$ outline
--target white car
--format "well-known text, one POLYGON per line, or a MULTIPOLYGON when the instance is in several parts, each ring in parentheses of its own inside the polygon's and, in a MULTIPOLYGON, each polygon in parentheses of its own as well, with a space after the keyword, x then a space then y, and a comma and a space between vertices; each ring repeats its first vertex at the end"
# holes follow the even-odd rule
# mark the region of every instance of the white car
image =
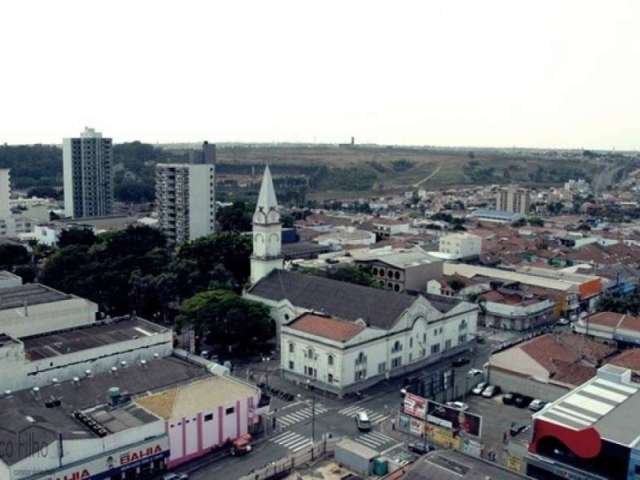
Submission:
POLYGON ((472 390, 472 394, 477 395, 481 395, 484 389, 486 388, 487 384, 486 382, 481 382, 475 386, 472 390))
POLYGON ((541 410, 545 407, 546 403, 543 401, 539 399, 534 399, 529 405, 529 409, 534 412, 537 412, 541 410))
POLYGON ((446 403, 446 405, 452 408, 454 408, 458 410, 465 411, 469 409, 469 405, 465 403, 460 401, 451 401, 446 403))
POLYGON ((560 318, 557 322, 558 325, 563 326, 569 325, 571 323, 569 319, 565 318, 560 318))
POLYGON ((473 368, 468 371, 468 376, 472 376, 481 375, 483 374, 483 371, 479 369, 473 368))

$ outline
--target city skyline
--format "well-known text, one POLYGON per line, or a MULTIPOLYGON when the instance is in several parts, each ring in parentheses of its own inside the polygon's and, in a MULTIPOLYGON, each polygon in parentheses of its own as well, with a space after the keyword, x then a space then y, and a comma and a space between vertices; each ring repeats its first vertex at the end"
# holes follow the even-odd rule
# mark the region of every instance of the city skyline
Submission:
POLYGON ((344 143, 353 135, 358 143, 486 147, 640 149, 640 130, 635 119, 640 97, 638 90, 640 42, 633 21, 640 12, 638 3, 623 0, 611 2, 481 2, 406 2, 401 8, 361 2, 323 3, 322 7, 304 7, 294 2, 215 6, 195 2, 187 7, 147 1, 129 5, 115 1, 109 9, 41 4, 41 15, 34 17, 28 5, 14 4, 5 8, 8 21, 0 36, 3 43, 20 47, 6 51, 5 68, 13 74, 5 76, 0 144, 54 143, 87 125, 109 132, 116 142, 139 140, 152 143, 196 142, 205 137, 217 142, 267 142, 344 143), (28 35, 35 28, 39 36, 28 35))

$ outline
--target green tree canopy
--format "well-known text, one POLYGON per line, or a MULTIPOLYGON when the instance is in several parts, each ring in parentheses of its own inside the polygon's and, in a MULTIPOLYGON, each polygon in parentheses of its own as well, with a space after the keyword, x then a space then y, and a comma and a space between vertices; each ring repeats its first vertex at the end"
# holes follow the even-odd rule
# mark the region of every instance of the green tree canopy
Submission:
POLYGON ((0 268, 7 269, 11 269, 11 267, 28 263, 30 259, 29 251, 24 246, 10 243, 0 244, 0 268))
POLYGON ((178 318, 179 325, 192 325, 198 336, 206 337, 208 344, 234 347, 241 352, 255 351, 262 345, 273 338, 275 334, 275 324, 269 315, 269 308, 260 303, 247 300, 232 291, 217 289, 199 293, 184 302, 181 307, 178 318))
POLYGON ((96 237, 92 229, 84 228, 71 228, 69 229, 64 229, 60 232, 57 244, 59 248, 64 248, 71 245, 81 245, 92 246, 96 241, 96 237))
POLYGON ((246 232, 251 230, 252 226, 252 214, 253 210, 252 206, 248 205, 244 202, 240 201, 235 201, 233 205, 221 208, 216 213, 216 219, 223 231, 246 232))

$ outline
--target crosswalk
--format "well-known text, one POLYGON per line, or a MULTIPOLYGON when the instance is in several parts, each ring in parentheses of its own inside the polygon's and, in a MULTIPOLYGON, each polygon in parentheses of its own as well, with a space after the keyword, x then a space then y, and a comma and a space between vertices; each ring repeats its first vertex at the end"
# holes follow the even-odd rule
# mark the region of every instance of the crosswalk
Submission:
MULTIPOLYGON (((277 423, 281 428, 285 428, 295 424, 311 418, 313 415, 313 408, 309 406, 302 409, 282 416, 276 419, 277 423)), ((315 408, 315 415, 317 416, 325 413, 329 410, 320 403, 316 403, 315 408)))
POLYGON ((295 453, 296 452, 312 445, 313 443, 311 439, 295 432, 285 432, 271 439, 271 441, 288 449, 295 453))
POLYGON ((360 412, 365 412, 368 416, 373 426, 374 425, 379 424, 388 418, 388 417, 373 410, 356 406, 352 406, 350 407, 344 408, 337 413, 350 417, 354 417, 360 412))
POLYGON ((397 440, 391 437, 380 432, 373 431, 368 433, 361 435, 354 439, 355 441, 359 443, 375 450, 380 450, 385 445, 392 443, 392 442, 397 443, 397 440))

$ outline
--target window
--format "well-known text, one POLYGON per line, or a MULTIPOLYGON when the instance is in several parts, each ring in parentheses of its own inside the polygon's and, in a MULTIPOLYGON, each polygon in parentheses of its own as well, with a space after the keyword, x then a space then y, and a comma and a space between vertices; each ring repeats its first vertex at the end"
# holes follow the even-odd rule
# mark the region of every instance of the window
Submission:
POLYGON ((329 373, 327 378, 328 382, 329 383, 333 383, 334 379, 333 378, 333 374, 329 373))
POLYGON ((465 334, 458 336, 458 344, 462 344, 466 342, 466 336, 465 334))
POLYGON ((392 359, 391 364, 391 368, 397 368, 401 366, 402 364, 402 358, 400 357, 396 357, 392 359))
POLYGON ((312 348, 308 348, 306 352, 306 358, 310 359, 314 359, 314 350, 312 348))
POLYGON ((410 337, 409 343, 409 347, 412 348, 413 348, 413 337, 410 337))
POLYGON ((288 344, 289 346, 289 353, 294 353, 295 349, 294 343, 290 343, 288 344))
POLYGON ((366 377, 366 370, 360 370, 355 372, 355 377, 354 375, 355 381, 357 381, 364 380, 366 377))
POLYGON ((228 415, 234 414, 235 413, 235 409, 234 407, 230 407, 225 410, 225 414, 228 415))
POLYGON ((445 350, 449 350, 452 346, 452 342, 451 339, 447 339, 445 342, 445 350))
POLYGON ((395 284, 393 288, 395 289, 393 290, 397 292, 401 289, 400 288, 398 284, 395 284))
POLYGON ((381 374, 385 372, 386 370, 386 362, 382 362, 378 364, 378 374, 381 374))
POLYGON ((423 333, 423 343, 426 343, 426 337, 427 337, 426 333, 423 333))
POLYGON ((358 354, 358 356, 355 361, 356 366, 362 364, 366 364, 367 359, 363 351, 358 354))
POLYGON ((395 342, 392 348, 392 353, 396 353, 401 351, 402 349, 402 343, 401 345, 400 341, 395 341, 395 342))
POLYGON ((209 422, 213 420, 213 414, 211 413, 204 415, 204 422, 209 422))
POLYGON ((396 271, 394 275, 395 277, 395 279, 399 280, 400 278, 400 273, 396 271))
POLYGON ((373 275, 377 275, 378 273, 378 269, 374 267, 372 270, 373 275))
POLYGON ((431 346, 431 353, 434 354, 439 353, 440 349, 440 345, 439 343, 431 346))
POLYGON ((467 328, 467 321, 468 320, 464 319, 459 323, 458 329, 459 327, 459 330, 463 330, 467 328))
POLYGON ((393 273, 392 271, 388 271, 387 274, 388 278, 392 278, 393 277, 393 273))
POLYGON ((293 361, 289 361, 289 370, 293 370, 291 371, 295 370, 294 366, 294 362, 293 361))
POLYGON ((333 366, 334 364, 334 359, 333 355, 329 355, 327 361, 327 362, 329 366, 333 366))

